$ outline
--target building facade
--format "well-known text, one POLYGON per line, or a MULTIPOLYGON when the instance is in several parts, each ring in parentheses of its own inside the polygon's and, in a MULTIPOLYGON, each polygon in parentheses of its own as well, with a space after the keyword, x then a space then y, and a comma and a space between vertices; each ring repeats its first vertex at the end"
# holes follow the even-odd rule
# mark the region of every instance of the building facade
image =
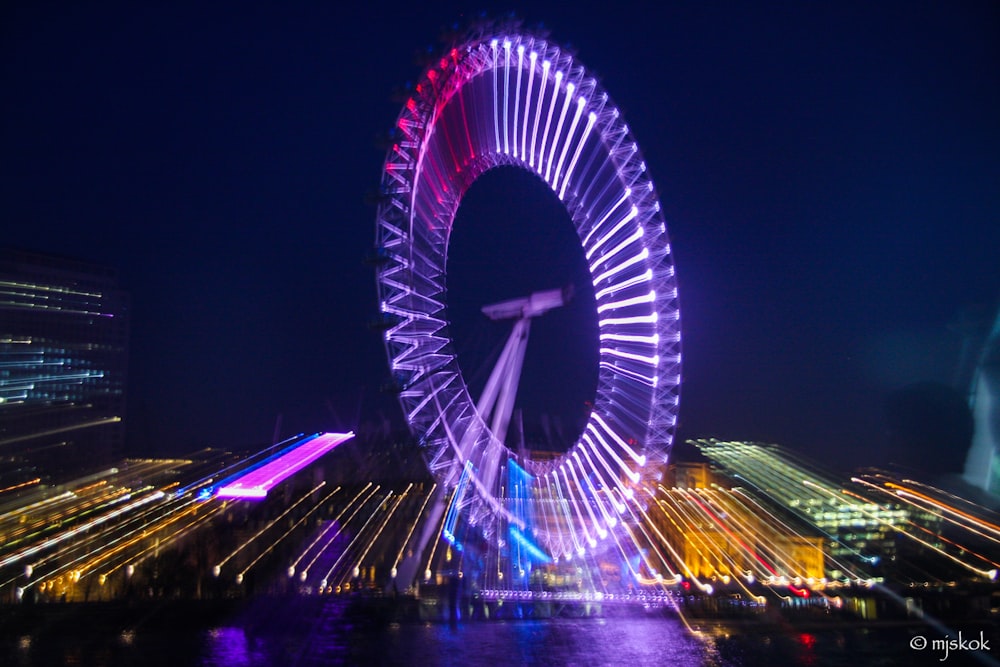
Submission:
POLYGON ((0 457, 4 462, 0 475, 12 482, 29 471, 46 476, 58 476, 110 462, 123 454, 129 320, 129 301, 113 270, 83 261, 13 249, 0 249, 0 457))

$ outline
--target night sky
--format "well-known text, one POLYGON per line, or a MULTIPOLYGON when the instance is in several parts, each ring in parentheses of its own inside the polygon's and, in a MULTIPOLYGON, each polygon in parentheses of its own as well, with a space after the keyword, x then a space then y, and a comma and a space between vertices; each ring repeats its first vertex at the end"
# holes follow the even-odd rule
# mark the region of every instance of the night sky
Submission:
MULTIPOLYGON (((916 382, 963 387, 962 336, 954 325, 962 312, 990 313, 1000 297, 1000 4, 984 2, 668 3, 651 13, 645 3, 611 2, 600 14, 549 2, 475 6, 380 2, 345 11, 329 3, 78 3, 6 2, 0 10, 0 204, 3 244, 90 259, 116 268, 132 299, 128 432, 132 453, 183 453, 205 445, 239 446, 270 441, 279 414, 282 433, 353 428, 362 421, 400 420, 394 399, 378 392, 388 375, 381 339, 365 326, 377 313, 373 270, 361 261, 374 245, 374 209, 364 198, 378 187, 384 154, 377 139, 392 127, 403 99, 398 92, 419 75, 421 54, 440 51, 443 31, 480 14, 517 16, 574 51, 616 100, 638 141, 661 197, 678 267, 684 341, 680 436, 776 441, 840 468, 870 461, 891 435, 886 402, 916 382)), ((541 184, 498 171, 476 184, 459 216, 453 250, 455 299, 472 306, 470 320, 454 323, 473 349, 478 345, 475 311, 498 285, 518 290, 557 287, 580 258, 564 215, 541 184), (518 238, 532 214, 546 224, 528 246, 493 242, 495 237, 518 238), (541 267, 533 288, 514 281, 541 267)), ((527 361, 547 357, 573 379, 554 386, 586 386, 589 345, 576 326, 544 327, 527 361)), ((552 391, 526 376, 526 399, 549 408, 552 391)), ((571 392, 550 407, 583 401, 571 392)))

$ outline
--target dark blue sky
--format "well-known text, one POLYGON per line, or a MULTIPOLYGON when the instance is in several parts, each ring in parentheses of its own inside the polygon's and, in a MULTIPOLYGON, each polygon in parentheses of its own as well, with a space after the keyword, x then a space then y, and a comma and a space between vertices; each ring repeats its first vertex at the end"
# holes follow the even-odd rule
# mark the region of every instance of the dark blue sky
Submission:
MULTIPOLYGON (((497 17, 513 9, 529 25, 542 24, 596 74, 623 110, 657 183, 678 263, 684 337, 681 437, 714 436, 777 441, 831 463, 861 462, 886 439, 885 400, 914 381, 954 382, 962 340, 948 325, 970 304, 994 308, 1000 288, 1000 7, 988 2, 676 3, 650 11, 643 3, 615 2, 599 14, 542 2, 482 6, 497 17)), ((400 104, 391 94, 420 73, 415 57, 438 44, 441 29, 475 15, 459 4, 373 3, 347 11, 326 3, 74 3, 8 2, 0 11, 0 209, 5 243, 92 259, 117 267, 133 301, 129 430, 134 449, 183 452, 206 444, 229 446, 269 440, 279 413, 286 431, 350 428, 360 405, 366 419, 395 407, 377 392, 387 373, 381 342, 364 325, 376 312, 373 274, 360 260, 374 242, 374 211, 363 198, 378 185, 383 157, 375 138, 392 126, 400 104)), ((474 270, 464 282, 468 295, 478 290, 474 270)), ((484 284, 505 283, 503 275, 483 275, 484 284)), ((527 185, 522 197, 544 196, 527 185)))

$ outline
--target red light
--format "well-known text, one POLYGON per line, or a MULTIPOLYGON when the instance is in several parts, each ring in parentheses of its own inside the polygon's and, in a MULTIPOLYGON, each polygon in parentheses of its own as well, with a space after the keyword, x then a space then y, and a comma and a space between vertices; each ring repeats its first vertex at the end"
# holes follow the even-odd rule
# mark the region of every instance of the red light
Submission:
POLYGON ((794 587, 796 586, 790 584, 789 589, 796 595, 803 598, 810 598, 810 593, 808 589, 794 587))

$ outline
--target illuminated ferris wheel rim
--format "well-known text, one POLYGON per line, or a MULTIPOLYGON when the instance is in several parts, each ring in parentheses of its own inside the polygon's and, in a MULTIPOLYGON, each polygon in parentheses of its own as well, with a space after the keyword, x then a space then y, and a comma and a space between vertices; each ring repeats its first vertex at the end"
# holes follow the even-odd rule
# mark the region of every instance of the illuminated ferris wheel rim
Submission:
POLYGON ((503 513, 503 480, 495 469, 516 457, 493 436, 468 392, 451 343, 445 301, 448 240, 455 215, 467 188, 484 172, 504 164, 535 172, 556 194, 572 218, 593 280, 599 328, 600 365, 594 409, 578 441, 565 455, 540 472, 539 481, 554 498, 578 497, 601 510, 593 517, 594 532, 615 523, 598 497, 606 488, 608 510, 621 513, 630 482, 637 483, 666 461, 676 421, 680 375, 680 340, 676 282, 664 220, 639 149, 608 95, 575 59, 545 40, 514 32, 479 35, 452 49, 425 72, 397 119, 395 141, 385 161, 377 220, 377 244, 386 261, 379 266, 377 283, 386 330, 385 343, 392 370, 401 388, 400 401, 412 429, 421 438, 430 470, 447 485, 467 484, 472 490, 473 524, 503 513))

